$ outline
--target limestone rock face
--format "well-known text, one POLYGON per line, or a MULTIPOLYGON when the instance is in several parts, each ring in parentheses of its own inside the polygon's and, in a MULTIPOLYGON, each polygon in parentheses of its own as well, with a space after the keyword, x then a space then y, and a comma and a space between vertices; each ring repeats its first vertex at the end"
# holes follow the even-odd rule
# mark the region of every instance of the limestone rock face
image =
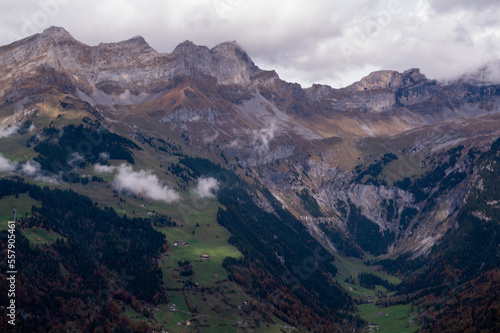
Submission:
POLYGON ((437 82, 433 80, 428 80, 424 74, 421 74, 419 69, 410 69, 401 73, 394 71, 385 70, 373 72, 359 81, 343 89, 343 94, 351 96, 334 102, 335 107, 346 111, 353 110, 359 110, 377 112, 381 112, 390 110, 394 108, 414 105, 426 102, 435 97, 440 88, 437 82))
POLYGON ((261 72, 255 65, 244 51, 234 42, 227 42, 217 45, 211 50, 204 46, 198 46, 189 41, 185 41, 177 46, 169 58, 175 60, 177 70, 175 74, 195 76, 203 75, 215 78, 218 84, 223 85, 237 85, 246 86, 250 85, 252 76, 261 72))
POLYGON ((420 73, 419 69, 413 68, 401 73, 394 71, 385 70, 373 72, 359 81, 347 88, 359 91, 369 90, 386 89, 395 92, 400 89, 406 88, 408 87, 427 80, 426 76, 420 73))
MULTIPOLYGON (((217 45, 211 49, 186 41, 180 44, 169 54, 157 52, 140 36, 116 43, 102 43, 96 46, 88 46, 76 40, 64 28, 50 27, 41 33, 0 48, 0 97, 9 100, 20 100, 27 96, 34 96, 48 89, 56 88, 69 93, 94 105, 131 105, 150 102, 161 99, 184 78, 196 79, 202 91, 216 87, 224 100, 236 101, 239 105, 256 93, 262 96, 282 112, 293 116, 298 124, 325 135, 342 135, 371 136, 392 134, 442 120, 443 116, 459 118, 466 112, 460 109, 472 100, 476 102, 500 95, 499 85, 479 83, 478 78, 485 77, 484 73, 494 73, 495 66, 490 66, 473 76, 474 84, 465 79, 444 86, 427 78, 417 69, 411 69, 402 73, 384 70, 375 72, 346 88, 336 89, 323 85, 316 85, 304 90, 300 85, 283 82, 274 71, 263 71, 256 66, 245 51, 235 42, 227 42, 217 45)), ((218 108, 213 102, 207 107, 218 108)))
MULTIPOLYGON (((184 76, 214 79, 217 85, 235 85, 246 87, 252 83, 252 77, 262 72, 251 60, 246 53, 234 42, 221 43, 211 50, 204 46, 198 46, 188 41, 182 43, 170 54, 161 54, 150 47, 143 37, 137 36, 128 40, 116 43, 102 43, 97 46, 89 46, 77 41, 64 28, 50 27, 43 32, 7 46, 0 48, 0 62, 3 87, 14 85, 24 86, 21 81, 28 75, 35 77, 41 75, 47 76, 49 71, 65 78, 65 86, 72 94, 77 90, 95 104, 132 104, 149 99, 176 78, 184 76), (142 98, 127 98, 122 94, 131 94, 142 98)), ((14 90, 10 95, 4 90, 3 95, 8 94, 11 99, 16 98, 14 90)))

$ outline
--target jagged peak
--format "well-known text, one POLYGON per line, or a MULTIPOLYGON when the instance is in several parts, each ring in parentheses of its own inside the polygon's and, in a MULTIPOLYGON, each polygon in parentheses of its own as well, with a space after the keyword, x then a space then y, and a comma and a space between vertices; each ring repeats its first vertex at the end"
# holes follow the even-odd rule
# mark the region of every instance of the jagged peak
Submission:
POLYGON ((134 40, 135 42, 135 40, 139 41, 146 42, 145 38, 144 37, 140 35, 137 35, 135 36, 128 40, 130 40, 130 41, 134 40))
POLYGON ((121 41, 116 44, 125 45, 134 45, 139 46, 143 48, 145 47, 150 48, 150 46, 145 39, 145 38, 139 35, 137 35, 127 40, 121 41))
POLYGON ((136 55, 139 53, 145 53, 150 52, 157 53, 147 42, 144 37, 138 35, 129 39, 117 42, 105 43, 100 43, 97 48, 100 50, 108 50, 106 51, 120 50, 136 55))
POLYGON ((196 44, 189 40, 185 40, 185 41, 177 45, 172 53, 173 54, 184 54, 193 52, 198 51, 204 51, 208 52, 209 51, 208 47, 196 45, 196 44))
POLYGON ((48 36, 59 39, 62 38, 69 38, 74 39, 72 35, 66 30, 64 28, 55 26, 51 26, 43 31, 40 35, 49 37, 48 36))
POLYGON ((406 70, 401 73, 404 75, 410 75, 415 73, 416 74, 420 74, 420 69, 418 68, 413 68, 406 70))
POLYGON ((213 53, 231 53, 236 55, 238 54, 242 55, 247 58, 249 58, 248 54, 247 53, 236 41, 229 41, 221 43, 220 43, 213 47, 210 51, 213 53))
POLYGON ((229 41, 218 44, 209 51, 216 56, 224 56, 240 60, 247 64, 249 68, 258 69, 254 63, 251 59, 247 52, 235 41, 229 41))
POLYGON ((241 46, 235 40, 233 41, 228 41, 221 43, 220 43, 213 47, 211 51, 222 49, 226 50, 229 49, 238 49, 242 50, 241 46))
POLYGON ((177 46, 196 46, 198 45, 194 44, 195 43, 189 40, 186 40, 184 41, 177 46))
POLYGON ((381 70, 373 72, 347 88, 349 89, 362 90, 369 90, 386 89, 395 91, 395 90, 406 87, 419 82, 427 80, 426 76, 420 72, 419 68, 412 68, 401 73, 393 70, 381 70))

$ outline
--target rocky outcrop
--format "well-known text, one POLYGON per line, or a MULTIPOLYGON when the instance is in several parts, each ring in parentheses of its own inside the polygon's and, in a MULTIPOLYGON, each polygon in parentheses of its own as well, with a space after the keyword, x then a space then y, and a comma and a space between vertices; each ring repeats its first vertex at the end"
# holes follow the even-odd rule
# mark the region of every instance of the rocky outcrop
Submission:
POLYGON ((413 68, 415 69, 410 69, 401 73, 394 71, 385 70, 373 72, 359 81, 346 88, 348 90, 354 91, 377 90, 383 89, 392 91, 393 92, 409 87, 427 80, 426 76, 420 73, 419 69, 413 68))
POLYGON ((345 204, 349 202, 361 209, 361 213, 379 226, 381 230, 396 230, 398 226, 398 220, 393 217, 388 217, 386 203, 391 202, 397 213, 395 217, 400 215, 405 207, 414 207, 414 201, 413 195, 396 187, 390 187, 358 184, 349 182, 347 177, 343 177, 344 179, 341 183, 337 182, 330 182, 321 187, 318 197, 318 201, 323 205, 338 210, 340 200, 345 204))

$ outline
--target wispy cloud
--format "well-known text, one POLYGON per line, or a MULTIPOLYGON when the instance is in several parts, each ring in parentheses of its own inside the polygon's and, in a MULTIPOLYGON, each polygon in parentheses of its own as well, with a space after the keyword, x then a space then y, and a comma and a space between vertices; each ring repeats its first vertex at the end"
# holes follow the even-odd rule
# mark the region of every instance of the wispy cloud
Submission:
POLYGON ((84 162, 85 162, 85 157, 77 152, 72 152, 68 157, 68 159, 67 164, 72 167, 77 166, 84 162))
POLYGON ((31 177, 35 177, 37 174, 41 172, 41 167, 39 163, 35 161, 31 160, 28 161, 20 165, 20 173, 24 174, 31 177))
POLYGON ((16 125, 4 127, 0 127, 0 139, 14 135, 17 133, 20 127, 18 124, 14 124, 16 125))
POLYGON ((110 158, 110 154, 106 152, 103 152, 99 153, 99 161, 104 162, 105 162, 110 158))
POLYGON ((99 164, 95 164, 97 165, 94 165, 94 170, 98 173, 114 173, 117 168, 112 166, 103 165, 99 164))
POLYGON ((277 127, 273 120, 269 125, 269 126, 261 129, 252 131, 252 138, 253 140, 252 145, 255 146, 255 149, 262 152, 265 151, 269 151, 269 146, 270 142, 274 139, 277 127))
POLYGON ((156 175, 149 171, 144 170, 134 171, 131 165, 123 164, 116 167, 97 164, 94 166, 94 170, 99 173, 114 173, 115 175, 113 182, 114 187, 121 192, 132 193, 136 195, 140 195, 158 201, 163 201, 169 203, 174 202, 180 199, 180 196, 177 192, 161 182, 156 175))
POLYGON ((39 181, 50 183, 58 183, 57 177, 46 172, 41 169, 41 165, 37 162, 33 160, 29 160, 21 163, 15 161, 11 161, 0 154, 0 172, 11 172, 25 176, 27 176, 39 181))
POLYGON ((27 161, 19 164, 18 172, 23 175, 28 176, 38 181, 50 183, 59 183, 60 181, 56 175, 48 173, 42 170, 40 163, 36 161, 32 160, 27 161))
POLYGON ((1 153, 0 156, 0 172, 11 172, 17 169, 17 164, 4 157, 1 153))
POLYGON ((219 184, 217 180, 215 178, 211 177, 205 178, 207 177, 202 177, 198 179, 198 182, 196 188, 192 190, 196 195, 202 198, 214 198, 216 194, 216 193, 219 189, 219 184))

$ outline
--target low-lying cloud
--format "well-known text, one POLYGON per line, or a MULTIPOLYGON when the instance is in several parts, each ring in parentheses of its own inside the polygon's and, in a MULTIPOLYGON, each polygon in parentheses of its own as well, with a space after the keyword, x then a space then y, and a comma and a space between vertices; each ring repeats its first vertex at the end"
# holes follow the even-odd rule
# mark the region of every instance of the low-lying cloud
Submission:
POLYGON ((0 154, 0 172, 12 172, 20 175, 27 176, 39 181, 50 183, 54 183, 58 182, 57 177, 46 172, 41 169, 41 165, 37 161, 31 160, 19 163, 20 162, 11 161, 0 154))
POLYGON ((37 175, 37 174, 41 172, 41 166, 38 162, 31 160, 28 161, 20 165, 20 173, 24 174, 28 176, 33 177, 37 175))
POLYGON ((99 154, 99 161, 106 162, 110 159, 110 154, 107 152, 102 152, 100 153, 99 154))
POLYGON ((0 172, 11 172, 17 169, 17 164, 4 157, 4 156, 0 154, 0 172))
POLYGON ((105 165, 97 164, 95 165, 94 166, 94 170, 98 173, 113 173, 117 168, 118 167, 109 166, 105 165))
POLYGON ((96 164, 93 169, 99 173, 114 173, 115 175, 113 182, 112 181, 114 187, 121 192, 130 193, 143 196, 158 201, 163 201, 169 203, 179 200, 180 196, 177 192, 166 185, 161 183, 157 176, 156 176, 150 171, 141 170, 137 171, 133 170, 132 166, 125 164, 115 167, 96 164))
POLYGON ((18 124, 15 124, 15 125, 8 127, 10 126, 4 127, 0 127, 0 139, 14 135, 17 133, 20 127, 18 124))
POLYGON ((270 142, 274 139, 277 127, 275 122, 271 122, 268 127, 263 128, 259 130, 252 130, 252 138, 253 142, 252 143, 258 151, 262 152, 269 151, 269 146, 270 142))
POLYGON ((80 164, 85 162, 85 157, 77 152, 72 152, 68 157, 68 159, 67 164, 72 167, 80 165, 80 164))
POLYGON ((58 179, 56 175, 48 173, 42 169, 40 164, 36 161, 32 160, 27 161, 19 164, 18 173, 22 175, 28 176, 38 181, 49 183, 60 183, 60 179, 58 179))
POLYGON ((14 125, 0 127, 0 139, 12 136, 18 134, 22 135, 29 132, 33 132, 36 128, 33 124, 30 124, 28 128, 26 122, 23 126, 19 123, 15 123, 14 125))
POLYGON ((207 177, 202 177, 198 179, 198 183, 196 187, 193 191, 196 195, 202 198, 214 198, 216 194, 219 189, 219 184, 217 180, 215 178, 211 177, 205 178, 207 177))

